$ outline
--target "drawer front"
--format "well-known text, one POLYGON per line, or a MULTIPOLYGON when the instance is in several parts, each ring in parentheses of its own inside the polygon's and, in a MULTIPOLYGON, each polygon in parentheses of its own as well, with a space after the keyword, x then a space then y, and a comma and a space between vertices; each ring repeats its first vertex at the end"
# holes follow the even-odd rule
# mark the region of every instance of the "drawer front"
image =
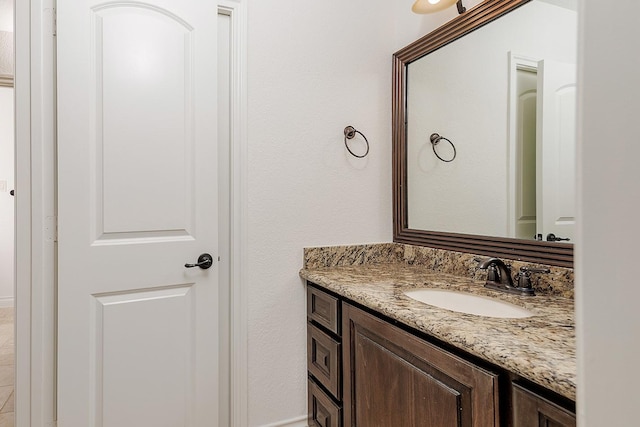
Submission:
POLYGON ((308 370, 326 389, 330 391, 335 398, 341 400, 341 344, 330 337, 312 324, 308 323, 307 338, 308 345, 307 350, 308 370))
POLYGON ((315 288, 308 286, 307 289, 307 313, 309 319, 321 325, 337 335, 340 335, 340 303, 338 299, 315 288))
POLYGON ((571 412, 519 385, 514 383, 513 386, 513 427, 576 427, 576 416, 571 412))
POLYGON ((342 409, 334 403, 311 379, 308 382, 309 415, 308 419, 309 427, 342 427, 342 409))

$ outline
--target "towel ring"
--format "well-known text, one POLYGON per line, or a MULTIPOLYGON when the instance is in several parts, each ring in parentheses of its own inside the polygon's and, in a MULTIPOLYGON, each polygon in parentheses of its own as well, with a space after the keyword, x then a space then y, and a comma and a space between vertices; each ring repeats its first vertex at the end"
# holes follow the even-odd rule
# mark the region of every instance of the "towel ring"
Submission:
POLYGON ((357 158, 362 158, 366 157, 369 152, 369 143, 365 135, 351 126, 347 126, 344 130, 344 138, 345 146, 350 154, 357 158), (351 140, 355 137, 356 133, 361 135, 364 139, 366 143, 366 150, 364 154, 360 155, 353 152, 348 145, 347 140, 351 140))
POLYGON ((441 136, 437 133, 433 133, 432 135, 431 133, 430 139, 434 153, 438 159, 444 162, 451 162, 455 159, 457 154, 455 146, 450 140, 446 138, 441 136), (451 146, 453 150, 453 154, 452 158, 447 160, 442 158, 437 152, 436 149, 436 145, 442 140, 444 140, 448 142, 451 146))

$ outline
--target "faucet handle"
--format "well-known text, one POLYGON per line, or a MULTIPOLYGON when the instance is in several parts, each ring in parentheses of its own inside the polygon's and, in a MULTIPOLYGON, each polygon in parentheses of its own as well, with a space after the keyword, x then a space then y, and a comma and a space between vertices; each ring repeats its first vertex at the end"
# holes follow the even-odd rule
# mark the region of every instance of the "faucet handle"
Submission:
POLYGON ((525 273, 550 273, 550 269, 546 268, 535 268, 524 266, 520 268, 520 272, 525 273))
POLYGON ((521 267, 519 272, 516 276, 517 287, 520 289, 530 289, 533 293, 531 278, 531 273, 550 273, 550 269, 544 268, 535 268, 529 267, 523 266, 525 267, 521 267))

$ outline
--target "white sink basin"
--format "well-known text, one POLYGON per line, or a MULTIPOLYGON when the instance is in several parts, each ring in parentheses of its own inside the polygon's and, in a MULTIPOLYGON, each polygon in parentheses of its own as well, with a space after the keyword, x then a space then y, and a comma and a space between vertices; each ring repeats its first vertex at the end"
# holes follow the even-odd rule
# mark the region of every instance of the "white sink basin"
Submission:
POLYGON ((487 297, 452 291, 428 288, 430 289, 418 289, 404 292, 405 295, 420 302, 453 311, 489 317, 504 318, 524 318, 533 316, 534 313, 526 309, 503 301, 487 297))

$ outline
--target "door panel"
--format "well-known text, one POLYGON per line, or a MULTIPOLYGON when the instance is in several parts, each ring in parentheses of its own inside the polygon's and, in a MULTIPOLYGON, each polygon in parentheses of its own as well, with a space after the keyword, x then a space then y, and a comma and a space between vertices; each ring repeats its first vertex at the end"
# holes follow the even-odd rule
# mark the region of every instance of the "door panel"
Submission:
POLYGON ((99 233, 118 234, 129 232, 149 232, 160 233, 173 230, 186 232, 191 229, 194 206, 193 181, 193 132, 194 119, 191 104, 193 97, 193 29, 178 18, 156 9, 126 5, 98 8, 92 11, 94 43, 91 54, 96 71, 96 121, 95 125, 96 145, 96 193, 99 233), (147 215, 150 210, 161 215, 147 215))
POLYGON ((576 64, 567 64, 549 60, 539 61, 538 72, 538 92, 539 96, 538 109, 538 173, 539 181, 537 186, 538 196, 538 233, 545 235, 552 233, 560 237, 574 239, 575 227, 575 193, 576 125, 576 64))
POLYGON ((92 356, 95 367, 95 383, 92 387, 95 392, 96 413, 103 415, 104 426, 140 425, 171 426, 189 425, 188 418, 193 401, 194 367, 192 362, 195 351, 195 343, 191 331, 193 321, 195 293, 190 285, 111 295, 94 296, 94 317, 96 343, 92 356), (150 334, 155 330, 162 330, 163 334, 150 334))
POLYGON ((218 275, 216 262, 210 270, 184 268, 206 252, 218 258, 217 86, 216 43, 217 4, 206 1, 177 2, 168 0, 106 3, 59 0, 57 44, 58 112, 58 426, 63 427, 216 426, 218 418, 218 275))

